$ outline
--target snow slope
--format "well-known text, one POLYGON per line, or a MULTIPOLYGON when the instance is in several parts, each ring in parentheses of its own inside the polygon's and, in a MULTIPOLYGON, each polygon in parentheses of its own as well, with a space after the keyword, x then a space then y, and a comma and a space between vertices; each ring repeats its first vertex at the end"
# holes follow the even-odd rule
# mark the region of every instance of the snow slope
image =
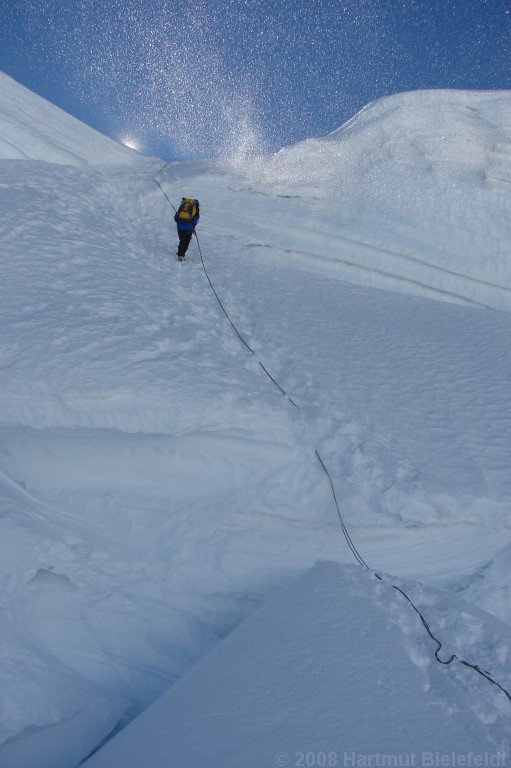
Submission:
MULTIPOLYGON (((506 151, 494 150, 508 129, 510 94, 404 94, 372 105, 338 134, 281 151, 277 156, 169 166, 157 177, 173 201, 192 193, 202 201, 201 243, 210 274, 230 314, 257 353, 301 408, 295 410, 271 383, 228 325, 201 269, 195 242, 185 266, 172 260, 176 240, 170 207, 153 179, 160 166, 100 137, 93 156, 82 156, 84 128, 58 111, 68 155, 55 156, 27 107, 27 93, 10 82, 10 101, 0 100, 0 136, 17 137, 16 155, 2 160, 0 252, 0 471, 0 592, 2 665, 0 669, 0 766, 77 766, 110 731, 141 711, 256 608, 322 558, 352 562, 340 530, 329 484, 315 457, 312 438, 327 462, 352 536, 372 566, 458 592, 505 621, 510 622, 510 376, 508 278, 504 256, 508 235, 510 196, 506 182, 477 182, 461 171, 470 162, 508 172, 506 151), (414 136, 414 109, 422 121, 416 141, 421 157, 440 151, 436 132, 467 118, 475 133, 465 132, 450 174, 442 174, 444 156, 411 175, 398 162, 403 141, 394 141, 397 120, 414 136), (385 209, 384 190, 400 186, 405 192, 385 209), (460 232, 455 223, 465 204, 471 213, 460 232), (352 157, 352 184, 343 182, 352 157), (32 156, 32 144, 47 148, 32 156)), ((490 652, 482 636, 473 645, 490 652)))
MULTIPOLYGON (((398 94, 370 104, 338 131, 324 138, 310 140, 250 162, 230 163, 240 174, 229 182, 233 192, 244 192, 240 215, 251 222, 263 219, 261 231, 252 229, 244 244, 268 248, 283 259, 304 262, 312 259, 315 269, 327 268, 341 278, 404 293, 500 308, 511 309, 511 264, 508 256, 511 237, 511 105, 509 92, 436 91, 398 94)), ((214 176, 207 192, 215 200, 214 176)), ((185 165, 181 173, 189 174, 185 165)))
POLYGON ((54 105, 27 89, 4 73, 0 71, 0 160, 11 159, 28 159, 77 166, 100 164, 124 164, 146 161, 138 153, 110 139, 64 112, 54 105))
MULTIPOLYGON (((375 765, 391 764, 392 756, 397 764, 428 765, 431 760, 459 755, 491 759, 491 764, 506 765, 510 756, 507 719, 511 713, 511 704, 502 693, 474 671, 460 665, 443 667, 433 659, 434 644, 427 636, 417 616, 395 589, 359 568, 323 562, 261 608, 143 714, 85 764, 89 768, 129 768, 170 766, 244 768, 278 765, 367 765, 371 755, 375 765)), ((442 630, 458 653, 473 653, 473 636, 485 635, 489 662, 496 648, 510 650, 511 628, 455 599, 449 607, 459 620, 442 630)), ((436 623, 446 617, 446 596, 408 584, 407 589, 418 594, 436 623)), ((496 663, 499 672, 510 681, 507 665, 496 663)))

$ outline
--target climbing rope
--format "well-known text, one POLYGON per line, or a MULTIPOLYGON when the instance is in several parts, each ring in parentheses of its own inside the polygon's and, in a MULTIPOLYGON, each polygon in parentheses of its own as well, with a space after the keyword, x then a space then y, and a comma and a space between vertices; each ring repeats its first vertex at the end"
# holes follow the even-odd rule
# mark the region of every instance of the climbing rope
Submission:
MULTIPOLYGON (((486 679, 500 689, 506 696, 511 703, 511 694, 499 683, 491 677, 490 673, 482 669, 477 665, 460 658, 456 654, 452 654, 448 660, 442 660, 438 655, 442 647, 442 643, 438 639, 432 632, 426 619, 407 594, 398 586, 392 584, 392 587, 404 597, 418 615, 424 627, 431 638, 437 645, 434 655, 437 661, 443 665, 450 665, 455 660, 465 666, 475 670, 486 679)), ((377 578, 383 581, 382 577, 378 574, 375 574, 377 578)))
MULTIPOLYGON (((440 659, 439 653, 442 648, 442 643, 433 633, 426 619, 405 591, 400 587, 389 582, 393 589, 401 594, 419 617, 427 633, 437 646, 434 655, 436 660, 442 665, 446 666, 455 661, 474 670, 501 690, 511 703, 511 694, 486 671, 477 665, 470 663, 454 654, 447 660, 440 659)), ((268 370, 233 322, 219 296, 209 275, 202 252, 198 235, 194 231, 203 270, 212 291, 223 313, 241 342, 257 361, 260 367, 274 385, 293 407, 303 414, 302 410, 268 370)), ((364 567, 374 575, 381 583, 385 581, 382 576, 371 568, 365 561, 353 542, 343 518, 331 475, 321 455, 309 430, 310 439, 317 459, 328 480, 343 534, 347 544, 358 564, 364 567)), ((177 211, 157 179, 155 178, 156 183, 173 209, 177 211)), ((169 164, 165 164, 158 174, 169 164)))
MULTIPOLYGON (((226 310, 209 276, 205 263, 197 234, 195 233, 196 238, 203 269, 208 281, 221 309, 240 340, 256 359, 260 367, 284 397, 286 397, 290 404, 302 413, 301 409, 275 378, 268 370, 238 330, 226 310)), ((315 454, 322 469, 328 479, 341 527, 343 533, 345 537, 347 544, 358 563, 371 570, 357 549, 353 542, 343 519, 337 497, 332 477, 319 451, 309 430, 309 435, 315 454)))

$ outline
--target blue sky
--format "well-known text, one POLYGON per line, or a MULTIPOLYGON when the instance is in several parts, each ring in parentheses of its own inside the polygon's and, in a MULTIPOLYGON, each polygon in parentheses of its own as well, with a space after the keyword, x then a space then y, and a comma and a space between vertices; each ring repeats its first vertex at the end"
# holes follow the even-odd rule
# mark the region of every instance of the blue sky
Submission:
POLYGON ((84 121, 119 140, 130 140, 146 152, 172 160, 244 150, 271 150, 314 135, 324 135, 339 126, 365 104, 386 94, 422 88, 498 89, 511 87, 511 0, 303 0, 272 2, 265 0, 114 0, 36 1, 0 0, 0 69, 84 121))

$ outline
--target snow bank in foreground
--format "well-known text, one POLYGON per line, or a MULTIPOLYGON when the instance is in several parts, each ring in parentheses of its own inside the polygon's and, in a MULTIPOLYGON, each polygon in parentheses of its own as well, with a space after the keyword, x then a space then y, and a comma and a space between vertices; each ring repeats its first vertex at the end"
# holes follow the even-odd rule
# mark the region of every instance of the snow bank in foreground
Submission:
MULTIPOLYGON (((446 668, 434 660, 435 647, 412 608, 396 590, 357 567, 322 562, 255 613, 166 694, 85 764, 90 768, 159 768, 166 766, 249 768, 277 765, 369 765, 358 761, 371 755, 395 755, 396 761, 387 765, 425 765, 429 754, 492 756, 493 764, 508 764, 511 705, 504 694, 475 671, 454 663, 446 668), (405 756, 415 754, 418 762, 405 762, 405 756)), ((410 584, 408 588, 437 632, 447 640, 444 653, 477 654, 477 661, 485 666, 493 655, 493 673, 510 684, 511 680, 503 665, 511 649, 511 631, 505 625, 459 600, 410 584)))
POLYGON ((5 74, 0 71, 0 159, 19 159, 44 160, 48 162, 70 165, 79 165, 144 163, 148 160, 133 150, 107 137, 66 113, 54 105, 27 89, 5 74))

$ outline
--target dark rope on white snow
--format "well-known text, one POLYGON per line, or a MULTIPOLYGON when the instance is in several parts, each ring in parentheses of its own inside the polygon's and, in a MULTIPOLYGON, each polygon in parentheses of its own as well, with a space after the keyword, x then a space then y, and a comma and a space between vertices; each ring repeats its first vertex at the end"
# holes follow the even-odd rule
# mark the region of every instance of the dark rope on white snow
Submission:
MULTIPOLYGON (((418 616, 428 635, 437 645, 434 655, 436 660, 442 665, 448 666, 455 660, 462 665, 471 668, 500 689, 511 703, 511 694, 486 671, 477 665, 470 663, 454 654, 447 660, 443 660, 438 655, 443 646, 441 642, 433 633, 426 619, 405 591, 397 585, 387 582, 398 592, 403 596, 418 616)), ((271 374, 239 331, 226 310, 217 292, 209 275, 202 252, 197 234, 194 231, 203 270, 213 293, 223 313, 241 342, 244 346, 256 359, 262 370, 294 408, 303 414, 302 410, 285 390, 271 374)), ((382 576, 372 569, 366 562, 354 544, 341 512, 332 477, 310 434, 311 443, 318 461, 328 480, 331 490, 343 535, 349 548, 358 564, 364 567, 383 583, 385 581, 382 576)), ((156 177, 154 180, 173 209, 177 210, 156 177)), ((170 164, 166 163, 157 175, 170 164)))

